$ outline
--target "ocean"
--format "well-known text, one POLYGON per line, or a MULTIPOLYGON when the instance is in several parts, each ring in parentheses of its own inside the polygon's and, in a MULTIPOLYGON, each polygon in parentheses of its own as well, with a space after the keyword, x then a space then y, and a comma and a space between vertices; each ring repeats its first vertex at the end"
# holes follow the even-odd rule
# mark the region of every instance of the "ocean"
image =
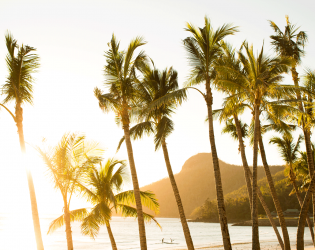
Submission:
MULTIPOLYGON (((36 250, 32 224, 31 220, 18 215, 13 216, 0 216, 0 250, 36 250)), ((156 218, 162 227, 162 230, 153 223, 146 224, 146 230, 148 249, 156 250, 163 249, 185 249, 186 245, 181 225, 180 220, 176 218, 156 218), (163 238, 165 243, 161 243, 163 238)), ((111 225, 118 249, 124 250, 127 249, 140 249, 137 221, 131 218, 112 217, 111 225)), ((211 223, 189 222, 189 226, 194 244, 196 248, 201 248, 222 249, 222 238, 220 230, 220 225, 217 223, 211 223)), ((74 250, 90 250, 88 249, 98 250, 111 249, 111 245, 107 233, 106 227, 102 227, 98 236, 95 240, 80 234, 80 224, 75 222, 72 226, 74 250)), ((41 219, 41 226, 45 250, 67 250, 65 229, 61 228, 49 235, 46 234, 50 223, 55 217, 47 216, 41 219)), ((233 249, 245 249, 250 246, 251 238, 251 227, 247 227, 233 226, 229 225, 230 234, 232 243, 234 245, 233 249)), ((259 227, 259 235, 261 244, 271 246, 271 249, 277 249, 277 240, 272 227, 259 227)), ((288 227, 290 238, 294 247, 296 239, 297 227, 288 227)), ((305 229, 305 238, 307 245, 311 244, 311 238, 307 227, 305 229)))

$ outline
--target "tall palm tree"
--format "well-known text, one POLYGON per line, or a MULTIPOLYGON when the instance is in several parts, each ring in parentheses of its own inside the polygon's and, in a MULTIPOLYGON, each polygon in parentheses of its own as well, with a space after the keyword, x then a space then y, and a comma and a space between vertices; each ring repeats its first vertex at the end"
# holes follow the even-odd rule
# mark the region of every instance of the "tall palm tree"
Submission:
MULTIPOLYGON (((180 195, 172 169, 169 157, 166 140, 173 130, 173 122, 170 118, 171 114, 174 113, 178 100, 174 98, 173 102, 168 102, 163 105, 148 112, 144 112, 152 103, 169 94, 173 94, 178 88, 178 81, 177 72, 171 68, 163 70, 162 72, 155 68, 151 69, 148 65, 147 68, 143 73, 144 77, 143 81, 139 85, 141 108, 143 113, 140 111, 140 120, 144 120, 130 129, 130 134, 133 139, 141 138, 145 134, 153 133, 154 135, 155 149, 162 147, 166 166, 177 205, 184 234, 187 246, 189 250, 193 250, 194 247, 190 232, 186 218, 180 195)), ((119 147, 124 139, 123 137, 120 142, 119 147)))
POLYGON ((223 240, 224 249, 231 249, 230 237, 228 228, 224 202, 224 198, 220 171, 219 162, 216 149, 214 134, 212 111, 213 97, 211 87, 211 85, 215 77, 215 73, 214 64, 221 52, 220 43, 223 39, 229 35, 233 35, 238 31, 237 28, 229 24, 225 24, 216 30, 212 26, 209 18, 205 17, 205 26, 202 28, 198 28, 189 23, 187 23, 185 30, 190 32, 191 36, 184 39, 183 43, 188 55, 188 59, 191 66, 190 74, 187 85, 191 86, 203 83, 205 84, 206 94, 198 90, 202 95, 205 100, 207 107, 209 123, 209 136, 212 156, 215 180, 217 200, 220 224, 223 240))
POLYGON ((310 140, 310 131, 313 126, 314 122, 314 97, 313 95, 315 87, 315 72, 308 69, 305 74, 303 78, 304 78, 303 84, 305 89, 307 90, 306 93, 303 97, 305 99, 304 106, 304 110, 301 111, 302 115, 297 118, 302 121, 302 126, 305 138, 306 150, 310 182, 308 186, 308 190, 304 199, 303 205, 300 214, 297 237, 297 245, 300 249, 304 249, 304 240, 303 236, 304 234, 304 230, 305 222, 307 218, 309 199, 313 198, 313 221, 314 223, 315 205, 315 194, 314 196, 315 188, 315 181, 314 168, 312 168, 312 163, 314 163, 314 149, 312 148, 312 144, 310 140))
MULTIPOLYGON (((33 102, 33 85, 34 79, 32 75, 39 68, 39 56, 35 53, 36 49, 27 45, 23 45, 19 46, 16 41, 10 33, 6 33, 5 37, 8 53, 6 57, 6 62, 9 73, 7 77, 6 83, 2 85, 2 93, 5 97, 0 106, 4 107, 11 115, 17 127, 22 155, 25 155, 26 151, 23 128, 23 110, 22 105, 27 103, 32 104, 33 102), (15 101, 15 115, 4 105, 12 101, 15 101)), ((44 248, 41 234, 40 225, 35 190, 32 175, 29 169, 26 169, 27 174, 27 178, 30 196, 33 222, 37 247, 38 250, 43 250, 44 248)))
POLYGON ((64 134, 58 145, 54 148, 50 150, 44 150, 37 148, 38 151, 42 157, 47 169, 47 173, 54 185, 54 187, 60 191, 63 199, 64 205, 63 209, 64 214, 52 222, 50 228, 65 224, 66 228, 66 234, 68 250, 73 250, 73 244, 71 228, 71 221, 80 220, 84 217, 85 213, 84 209, 75 210, 70 212, 70 205, 71 199, 75 193, 83 188, 84 174, 95 164, 101 161, 100 154, 102 151, 97 148, 97 144, 93 143, 85 143, 85 137, 78 134, 64 134))
MULTIPOLYGON (((279 87, 279 83, 283 78, 282 74, 288 71, 291 61, 287 58, 282 58, 278 57, 270 58, 264 54, 263 47, 257 56, 254 55, 253 46, 248 46, 247 42, 244 42, 242 47, 245 51, 245 55, 242 51, 239 52, 239 56, 242 66, 240 70, 229 67, 224 65, 216 67, 217 78, 216 79, 216 85, 220 85, 233 92, 235 88, 239 91, 235 94, 227 99, 238 99, 245 102, 246 101, 248 106, 252 109, 254 124, 253 162, 253 187, 252 210, 253 230, 252 237, 253 249, 259 249, 258 221, 257 206, 257 168, 258 146, 261 137, 260 132, 260 119, 259 117, 268 102, 268 98, 277 98, 281 93, 279 87)), ((277 197, 268 165, 264 164, 264 167, 271 192, 278 214, 283 234, 285 249, 290 250, 290 245, 289 236, 279 201, 277 197)), ((264 147, 260 147, 260 151, 262 151, 264 147)))
MULTIPOLYGON (((106 226, 113 250, 117 250, 117 246, 111 229, 110 222, 112 213, 115 212, 120 214, 125 217, 137 217, 137 210, 132 206, 135 202, 135 198, 133 190, 121 192, 124 183, 129 181, 129 175, 126 170, 127 167, 124 161, 117 160, 112 158, 107 160, 104 164, 100 163, 100 168, 92 167, 88 170, 84 184, 80 186, 84 196, 94 207, 90 209, 85 208, 69 212, 73 219, 74 220, 82 221, 81 228, 82 234, 87 235, 94 239, 98 235, 101 224, 106 226), (77 216, 77 211, 82 212, 77 216), (115 171, 116 165, 119 168, 115 171)), ((143 205, 156 212, 158 212, 159 206, 154 194, 149 191, 142 191, 140 192, 142 203, 143 205)), ((49 225, 49 234, 64 224, 64 216, 60 216, 49 225)), ((153 216, 147 213, 143 213, 144 219, 148 221, 154 220, 159 227, 160 226, 153 216)))
POLYGON ((138 37, 131 41, 126 51, 119 51, 119 43, 113 33, 111 41, 108 45, 109 46, 109 50, 105 52, 106 64, 104 69, 105 77, 106 77, 105 86, 109 89, 109 93, 103 93, 100 89, 95 88, 94 93, 99 103, 100 108, 105 112, 114 111, 117 119, 122 125, 126 142, 126 144, 134 191, 138 218, 139 231, 141 250, 146 250, 147 248, 145 228, 142 208, 140 192, 137 175, 132 146, 130 138, 130 117, 133 112, 133 107, 136 106, 138 97, 136 85, 137 80, 137 70, 143 66, 147 58, 144 52, 142 51, 137 55, 135 55, 135 50, 145 44, 143 38, 138 37))
MULTIPOLYGON (((293 140, 293 136, 289 134, 284 134, 283 138, 277 137, 275 136, 271 138, 269 143, 274 144, 277 146, 282 157, 282 158, 286 163, 289 168, 289 179, 293 186, 296 195, 300 205, 302 207, 303 203, 303 199, 302 198, 296 182, 296 176, 294 167, 293 167, 295 163, 298 159, 298 152, 300 145, 302 141, 302 136, 299 136, 297 142, 296 140, 296 144, 293 140)), ((312 224, 310 220, 309 216, 306 217, 307 221, 310 231, 313 243, 314 245, 314 233, 312 228, 312 224)))
MULTIPOLYGON (((305 53, 304 47, 308 39, 305 31, 299 31, 299 27, 290 23, 288 15, 286 18, 286 25, 283 32, 273 21, 269 21, 270 25, 273 29, 276 34, 269 37, 272 39, 271 45, 272 44, 275 50, 280 56, 284 57, 288 57, 292 59, 293 63, 291 69, 292 78, 295 86, 299 88, 299 75, 296 68, 301 62, 301 60, 305 53)), ((308 162, 309 171, 311 176, 313 175, 314 171, 314 161, 312 156, 311 141, 311 131, 309 126, 307 126, 308 122, 306 118, 302 115, 300 119, 304 135, 308 162)), ((301 102, 299 102, 298 107, 302 113, 305 112, 305 108, 301 102)), ((315 214, 315 194, 313 194, 313 219, 315 214)), ((301 101, 301 95, 298 90, 296 93, 296 98, 301 101)))

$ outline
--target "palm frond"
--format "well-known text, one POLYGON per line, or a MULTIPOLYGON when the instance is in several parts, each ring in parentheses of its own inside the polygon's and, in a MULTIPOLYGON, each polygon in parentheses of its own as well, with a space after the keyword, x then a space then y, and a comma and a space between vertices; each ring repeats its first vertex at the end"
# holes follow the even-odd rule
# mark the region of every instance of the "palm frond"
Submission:
MULTIPOLYGON (((137 209, 133 207, 126 205, 122 204, 118 204, 118 210, 121 214, 122 216, 127 217, 132 217, 137 218, 138 214, 137 213, 137 209)), ((143 217, 145 222, 151 222, 153 220, 160 229, 162 229, 161 225, 158 222, 153 216, 147 213, 143 212, 143 217)))
MULTIPOLYGON (((144 206, 157 213, 159 212, 159 204, 155 196, 155 194, 150 191, 140 191, 141 202, 143 206, 144 206)), ((135 204, 135 198, 133 189, 128 191, 122 192, 116 195, 115 197, 117 201, 119 204, 123 204, 130 205, 135 204)))

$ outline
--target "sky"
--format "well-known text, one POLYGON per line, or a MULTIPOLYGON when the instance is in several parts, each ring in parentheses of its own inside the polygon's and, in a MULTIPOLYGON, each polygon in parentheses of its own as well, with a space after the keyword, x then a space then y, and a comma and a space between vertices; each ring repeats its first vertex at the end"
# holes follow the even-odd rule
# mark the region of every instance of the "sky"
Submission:
MULTIPOLYGON (((41 146, 44 137, 48 145, 55 146, 65 132, 80 132, 85 134, 87 139, 97 141, 105 150, 104 158, 115 156, 120 159, 128 159, 124 144, 116 155, 116 147, 123 134, 122 129, 115 124, 113 113, 104 114, 100 109, 97 101, 93 94, 93 88, 98 87, 105 91, 103 70, 105 63, 104 53, 113 33, 121 43, 121 49, 126 49, 131 39, 137 36, 143 36, 147 44, 141 48, 154 60, 156 67, 162 70, 171 66, 178 71, 180 87, 184 84, 190 70, 182 40, 190 34, 184 30, 187 21, 201 28, 204 24, 204 17, 208 16, 215 28, 227 23, 232 23, 239 27, 240 32, 225 39, 238 49, 245 39, 258 51, 264 42, 266 53, 273 55, 269 37, 273 32, 267 20, 273 20, 282 30, 285 25, 285 15, 289 15, 291 22, 296 24, 308 34, 309 41, 305 49, 306 54, 298 70, 302 75, 305 68, 312 68, 315 55, 315 40, 313 6, 313 1, 306 1, 278 0, 252 1, 248 0, 230 1, 177 0, 169 1, 162 0, 156 1, 129 0, 105 1, 36 0, 30 1, 0 0, 0 62, 0 86, 4 83, 8 74, 5 63, 6 49, 4 38, 6 32, 10 31, 19 44, 23 43, 37 48, 41 66, 34 76, 36 80, 34 84, 34 105, 24 105, 24 131, 28 155, 28 165, 32 170, 40 214, 62 212, 62 199, 45 175, 45 167, 34 147, 41 146)), ((178 173, 187 159, 197 153, 210 152, 208 126, 205 120, 207 114, 205 102, 199 93, 191 91, 186 102, 181 105, 173 116, 175 130, 167 140, 170 158, 174 173, 178 173)), ((4 109, 0 109, 0 197, 1 201, 0 212, 18 211, 21 203, 28 209, 29 205, 24 162, 20 160, 20 151, 17 130, 12 118, 4 109)), ((134 155, 140 187, 167 177, 167 172, 161 150, 155 152, 152 137, 133 142, 134 155)), ((241 165, 241 158, 238 152, 238 143, 231 140, 229 136, 221 134, 222 125, 215 121, 215 136, 218 155, 221 160, 231 164, 241 165)), ((271 134, 264 135, 267 158, 270 165, 283 164, 275 146, 267 145, 271 134)), ((215 91, 213 109, 220 108, 224 96, 215 91)), ((248 162, 252 163, 252 152, 246 140, 248 162)), ((79 207, 86 204, 76 198, 73 202, 73 207, 79 207)), ((284 83, 291 84, 291 76, 286 76, 284 83)), ((244 121, 250 122, 250 114, 244 114, 244 121)), ((14 103, 8 105, 13 112, 14 103)), ((0 95, 0 102, 5 98, 0 95)), ((133 187, 129 184, 125 189, 133 187)))

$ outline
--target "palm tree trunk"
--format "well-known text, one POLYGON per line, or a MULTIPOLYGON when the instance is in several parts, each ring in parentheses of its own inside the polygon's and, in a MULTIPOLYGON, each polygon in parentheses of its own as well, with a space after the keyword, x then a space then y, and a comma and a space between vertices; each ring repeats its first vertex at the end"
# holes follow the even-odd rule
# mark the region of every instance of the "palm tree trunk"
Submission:
MULTIPOLYGON (((30 171, 30 169, 26 169, 26 172, 28 184, 31 203, 32 216, 35 235, 36 242, 37 246, 37 250, 44 250, 44 248, 41 233, 40 224, 37 205, 35 190, 32 175, 30 171)), ((20 104, 20 103, 17 102, 15 111, 16 123, 17 128, 19 137, 20 146, 22 154, 24 155, 26 154, 26 150, 24 137, 23 126, 23 110, 20 104)))
MULTIPOLYGON (((251 183, 252 179, 252 174, 248 165, 248 164, 245 152, 245 148, 242 137, 241 132, 240 122, 239 121, 237 115, 234 115, 235 125, 236 125, 237 133, 239 141, 239 146, 242 158, 243 166, 244 169, 246 182, 249 195, 250 204, 251 212, 252 210, 252 187, 251 183), (249 181, 246 179, 249 178, 249 181)), ((257 188, 257 194, 261 204, 264 209, 267 216, 274 230, 282 250, 283 248, 284 250, 284 245, 281 237, 278 230, 275 222, 272 217, 271 213, 261 193, 259 188, 257 188)))
POLYGON ((188 250, 194 250, 194 247, 190 232, 186 218, 180 195, 177 186, 173 173, 168 153, 167 146, 164 138, 163 137, 162 143, 162 147, 166 165, 169 177, 173 190, 177 205, 183 230, 188 250))
MULTIPOLYGON (((305 141, 306 151, 307 155, 308 169, 309 169, 310 177, 312 177, 314 173, 314 157, 313 150, 311 144, 310 132, 308 129, 304 128, 304 122, 303 125, 303 129, 305 141)), ((313 222, 314 224, 315 216, 315 193, 312 193, 312 197, 313 217, 313 222)))
POLYGON ((130 168, 131 172, 134 191, 136 203, 139 230, 140 242, 141 250, 147 250, 146 234, 143 215, 141 200, 140 195, 140 190, 138 182, 137 174, 133 155, 133 151, 131 142, 130 137, 129 124, 124 124, 123 127, 124 131, 125 141, 127 149, 130 168))
MULTIPOLYGON (((295 179, 291 178, 292 184, 295 190, 298 201, 299 201, 300 206, 301 208, 303 204, 303 200, 302 199, 296 183, 295 179)), ((312 238, 313 246, 314 244, 314 234, 312 226, 312 223, 308 215, 307 214, 306 218, 308 226, 310 230, 310 233, 312 238)), ((291 166, 291 170, 292 172, 292 168, 291 166)))
POLYGON ((216 190, 218 210, 221 229, 223 241, 224 249, 227 250, 232 250, 227 220, 224 199, 222 184, 220 171, 219 162, 216 149, 213 124, 212 107, 212 95, 210 87, 209 88, 210 83, 206 85, 207 95, 205 98, 207 105, 208 116, 209 122, 209 134, 210 142, 212 157, 214 173, 216 190))
POLYGON ((239 143, 239 149, 240 151, 243 164, 244 171, 248 194, 250 203, 250 208, 252 212, 252 189, 251 182, 248 170, 249 170, 247 159, 245 153, 245 148, 243 140, 243 135, 242 135, 240 123, 238 119, 237 115, 234 114, 234 119, 238 137, 239 143))
POLYGON ((257 194, 258 186, 257 165, 258 151, 259 129, 259 122, 260 124, 259 115, 259 104, 258 100, 255 100, 255 108, 254 113, 255 117, 254 121, 255 121, 254 133, 254 137, 253 158, 253 179, 252 206, 252 250, 256 250, 260 249, 259 235, 258 224, 258 213, 257 194))
POLYGON ((311 179, 311 183, 309 184, 309 188, 305 196, 303 204, 301 208, 300 214, 299 217, 297 233, 297 250, 304 250, 304 236, 305 224, 309 208, 309 204, 311 200, 312 196, 313 191, 314 193, 315 185, 315 175, 313 175, 313 176, 311 179))
POLYGON ((68 203, 64 203, 64 213, 65 225, 65 229, 67 242, 67 246, 68 250, 73 250, 73 246, 72 233, 71 228, 70 215, 69 210, 67 204, 68 203))
POLYGON ((107 229, 109 237, 111 242, 112 248, 113 250, 117 250, 116 242, 115 241, 110 225, 109 220, 106 224, 107 229))
POLYGON ((290 244, 289 234, 288 233, 286 224, 281 206, 278 198, 270 170, 269 166, 268 165, 265 152, 260 129, 260 123, 259 126, 259 147, 263 164, 268 183, 270 189, 271 195, 273 199, 278 216, 283 236, 285 248, 285 250, 289 250, 291 249, 290 244))

